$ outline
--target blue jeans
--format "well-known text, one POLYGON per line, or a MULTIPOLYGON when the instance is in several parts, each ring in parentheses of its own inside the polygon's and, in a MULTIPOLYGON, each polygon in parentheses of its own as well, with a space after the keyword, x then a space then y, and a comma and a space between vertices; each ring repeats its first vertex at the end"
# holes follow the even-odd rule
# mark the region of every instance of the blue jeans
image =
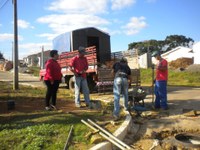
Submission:
POLYGON ((164 109, 167 109, 168 108, 167 101, 167 81, 163 80, 161 81, 156 81, 155 84, 155 96, 156 94, 155 103, 155 108, 160 108, 160 107, 164 109))
POLYGON ((114 108, 113 115, 118 116, 119 116, 120 108, 120 103, 119 105, 120 98, 120 94, 124 95, 123 96, 124 101, 124 105, 125 109, 128 109, 128 80, 127 78, 117 77, 114 80, 113 90, 114 96, 114 108))
POLYGON ((89 104, 90 102, 89 91, 88 85, 87 83, 87 79, 82 77, 75 77, 75 105, 80 105, 80 91, 81 89, 84 95, 84 97, 86 104, 90 105, 89 104))

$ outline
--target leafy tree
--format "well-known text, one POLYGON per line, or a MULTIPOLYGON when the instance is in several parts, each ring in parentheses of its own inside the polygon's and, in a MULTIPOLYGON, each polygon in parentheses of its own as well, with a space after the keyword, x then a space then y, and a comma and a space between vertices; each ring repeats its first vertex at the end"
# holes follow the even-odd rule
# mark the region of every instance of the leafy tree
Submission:
POLYGON ((3 55, 4 54, 0 52, 0 59, 5 59, 3 55))
POLYGON ((194 40, 190 38, 186 38, 185 36, 181 35, 169 35, 171 36, 167 36, 165 40, 165 45, 166 45, 170 46, 167 48, 167 51, 179 46, 189 47, 191 43, 194 43, 194 40))
POLYGON ((128 49, 134 49, 132 48, 138 49, 139 56, 147 52, 149 52, 151 53, 155 51, 161 51, 165 52, 170 50, 176 47, 181 46, 188 47, 195 42, 194 41, 194 40, 190 38, 186 38, 185 36, 181 35, 170 35, 169 37, 168 35, 164 41, 151 40, 140 42, 135 42, 131 43, 128 45, 128 49))

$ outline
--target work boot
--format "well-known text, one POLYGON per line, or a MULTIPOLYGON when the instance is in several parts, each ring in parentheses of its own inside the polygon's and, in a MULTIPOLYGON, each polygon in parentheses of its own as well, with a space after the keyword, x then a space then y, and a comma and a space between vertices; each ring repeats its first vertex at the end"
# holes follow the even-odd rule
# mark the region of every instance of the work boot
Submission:
POLYGON ((51 111, 51 109, 48 105, 47 107, 46 105, 45 110, 50 111, 51 111))
POLYGON ((55 105, 51 105, 51 108, 54 110, 58 110, 56 106, 55 105))
POLYGON ((79 104, 74 105, 78 108, 81 108, 81 105, 79 104))
POLYGON ((89 105, 88 103, 86 103, 86 107, 89 107, 87 108, 92 109, 92 105, 90 101, 89 105))

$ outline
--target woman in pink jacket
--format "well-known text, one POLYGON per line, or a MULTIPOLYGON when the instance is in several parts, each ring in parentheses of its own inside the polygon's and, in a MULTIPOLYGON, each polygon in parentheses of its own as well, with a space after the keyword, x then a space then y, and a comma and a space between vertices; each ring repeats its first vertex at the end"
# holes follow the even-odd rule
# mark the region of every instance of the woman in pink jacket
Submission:
POLYGON ((45 65, 46 69, 46 73, 44 77, 44 81, 47 88, 46 96, 45 101, 46 105, 45 109, 49 111, 49 110, 53 109, 57 110, 56 106, 57 90, 58 90, 62 75, 61 72, 61 68, 57 61, 59 55, 57 50, 54 50, 50 51, 50 56, 51 58, 47 61, 45 65), (50 98, 51 100, 51 106, 50 103, 50 98))

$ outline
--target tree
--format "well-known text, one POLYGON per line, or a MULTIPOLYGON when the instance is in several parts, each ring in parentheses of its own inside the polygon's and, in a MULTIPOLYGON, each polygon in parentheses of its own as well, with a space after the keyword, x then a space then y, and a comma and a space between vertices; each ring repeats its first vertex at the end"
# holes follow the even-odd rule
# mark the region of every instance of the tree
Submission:
POLYGON ((0 52, 0 59, 6 60, 5 59, 3 55, 3 53, 0 52))
POLYGON ((191 43, 192 45, 194 42, 194 40, 190 38, 186 38, 185 36, 181 35, 169 35, 171 36, 167 36, 165 40, 165 45, 166 45, 170 46, 167 48, 167 51, 179 46, 189 47, 191 43))
POLYGON ((167 52, 168 51, 179 46, 190 47, 194 42, 194 40, 190 38, 186 38, 185 36, 181 35, 170 35, 169 37, 168 35, 164 41, 159 41, 151 39, 151 40, 140 42, 135 42, 131 43, 128 45, 128 49, 138 49, 138 54, 141 55, 147 52, 149 52, 151 53, 155 51, 167 52))

